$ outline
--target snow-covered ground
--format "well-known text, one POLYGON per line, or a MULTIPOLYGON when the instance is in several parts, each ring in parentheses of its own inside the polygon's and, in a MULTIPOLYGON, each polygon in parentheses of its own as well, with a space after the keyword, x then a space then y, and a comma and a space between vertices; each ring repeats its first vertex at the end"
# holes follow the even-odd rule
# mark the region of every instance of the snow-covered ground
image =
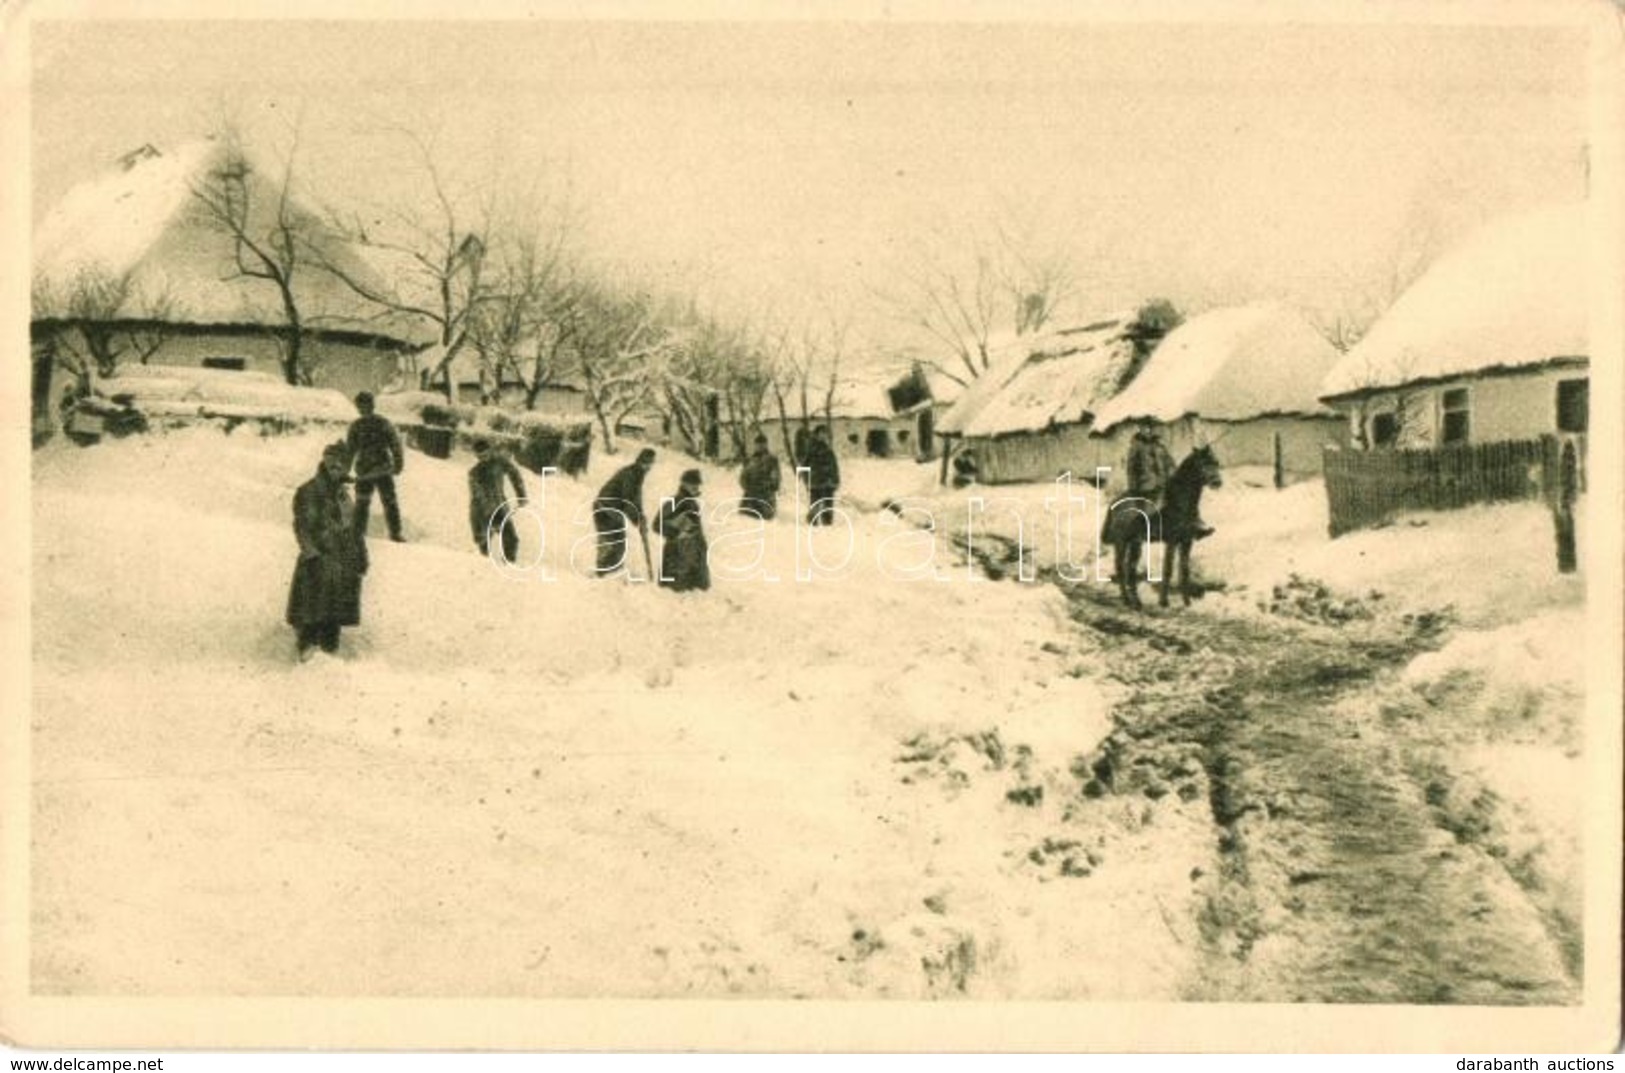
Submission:
MULTIPOLYGON (((346 632, 341 655, 298 665, 282 612, 294 556, 290 495, 314 470, 324 436, 195 428, 77 448, 56 442, 34 453, 34 986, 39 992, 173 994, 1179 998, 1198 954, 1191 875, 1214 868, 1207 801, 1129 799, 1078 819, 1073 764, 1107 734, 1115 691, 1076 640, 1065 600, 1053 587, 973 580, 961 560, 877 505, 907 495, 931 507, 942 531, 961 525, 968 495, 1014 496, 1042 519, 1045 488, 940 490, 934 465, 843 459, 852 526, 810 532, 795 525, 793 496, 759 540, 713 520, 715 587, 679 597, 646 583, 590 579, 589 497, 635 444, 578 480, 527 476, 536 512, 523 520, 520 559, 546 568, 504 572, 475 553, 466 522, 466 458, 411 455, 400 485, 409 543, 373 540, 362 627, 346 632), (903 580, 932 550, 946 580, 903 580)), ((1419 697, 1447 689, 1465 727, 1450 744, 1557 846, 1578 804, 1516 774, 1531 749, 1578 789, 1578 658, 1560 642, 1582 620, 1583 581, 1553 575, 1544 515, 1530 505, 1478 508, 1328 540, 1319 482, 1277 491, 1243 470, 1204 503, 1220 534, 1198 546, 1198 571, 1227 585, 1206 606, 1253 617, 1273 586, 1295 573, 1420 610, 1453 603, 1462 628, 1442 651, 1415 661, 1404 681, 1419 697)), ((693 462, 665 451, 645 487, 651 506, 693 462)), ((711 506, 737 493, 732 470, 702 465, 711 506)), ((1554 849, 1546 866, 1573 875, 1554 849)))
MULTIPOLYGON (((289 523, 291 491, 313 471, 323 440, 198 428, 77 448, 54 443, 34 455, 34 985, 43 992, 610 995, 1171 995, 1184 967, 1155 905, 1104 917, 1078 913, 1074 895, 1025 874, 1021 854, 1053 816, 1003 799, 1016 774, 960 743, 943 751, 941 785, 909 781, 903 742, 986 735, 1033 752, 1020 779, 1040 782, 1097 743, 1107 727, 1107 699, 1063 657, 1063 601, 1047 587, 892 581, 878 572, 876 546, 903 531, 888 515, 856 515, 854 561, 844 578, 795 583, 797 528, 785 520, 767 526, 764 564, 780 581, 719 581, 711 593, 678 596, 646 584, 591 580, 569 567, 589 493, 629 454, 596 460, 588 480, 550 479, 541 504, 553 577, 507 576, 475 553, 466 525, 465 456, 441 462, 413 453, 400 484, 410 543, 373 540, 362 627, 346 632, 340 656, 296 664, 282 612, 295 549, 289 523)), ((1123 860, 1091 893, 1131 904, 1137 889, 1191 867, 1176 854, 1123 860)), ((649 497, 672 492, 684 461, 666 456, 648 479, 649 497)), ((838 563, 846 533, 819 531, 810 550, 838 563)), ((1192 809, 1189 853, 1200 857, 1205 833, 1192 809)), ((521 558, 539 550, 528 521, 521 558)), ((732 477, 708 470, 720 497, 732 477)))

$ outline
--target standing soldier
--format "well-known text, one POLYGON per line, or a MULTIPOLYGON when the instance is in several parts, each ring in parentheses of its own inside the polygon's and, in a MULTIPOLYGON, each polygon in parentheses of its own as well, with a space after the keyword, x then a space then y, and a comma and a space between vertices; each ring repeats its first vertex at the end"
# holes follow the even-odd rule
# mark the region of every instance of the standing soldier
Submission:
POLYGON ((644 479, 654 463, 657 454, 653 449, 643 448, 633 463, 621 468, 603 485, 593 503, 593 519, 597 537, 597 575, 601 577, 612 574, 626 565, 626 533, 634 524, 646 541, 647 524, 642 505, 644 479))
POLYGON ((364 537, 367 529, 373 492, 377 491, 381 497, 390 539, 399 543, 404 540, 394 478, 401 473, 404 465, 404 454, 398 433, 389 419, 374 413, 375 401, 371 392, 363 391, 356 395, 355 404, 360 415, 349 427, 346 439, 355 467, 357 531, 364 537))
POLYGON ((494 523, 500 523, 500 537, 505 563, 515 563, 519 540, 507 506, 504 481, 512 485, 516 504, 523 505, 526 501, 526 491, 520 470, 506 453, 497 449, 486 439, 479 439, 473 444, 477 460, 468 475, 470 498, 470 521, 473 537, 482 556, 489 556, 489 536, 494 523))
POLYGON ((740 481, 743 494, 742 511, 754 514, 765 521, 773 519, 776 514, 776 499, 781 483, 781 468, 778 458, 770 452, 767 435, 758 432, 754 440, 753 450, 741 467, 740 481))
POLYGON ((708 590, 710 586, 708 559, 708 545, 703 531, 700 499, 701 474, 698 469, 689 469, 682 474, 679 488, 675 496, 663 502, 655 524, 656 531, 663 537, 659 585, 676 592, 708 590))
POLYGON ((355 510, 344 482, 351 461, 346 445, 336 442, 325 449, 316 475, 297 489, 293 502, 293 526, 300 552, 290 587, 285 621, 296 629, 299 659, 307 660, 318 646, 327 653, 337 652, 341 627, 359 625, 362 578, 368 567, 365 541, 354 525, 355 510))
POLYGON ((827 425, 818 425, 807 440, 801 463, 807 470, 807 482, 812 500, 807 521, 813 525, 831 525, 835 498, 840 484, 840 471, 837 457, 829 441, 829 431, 827 425))

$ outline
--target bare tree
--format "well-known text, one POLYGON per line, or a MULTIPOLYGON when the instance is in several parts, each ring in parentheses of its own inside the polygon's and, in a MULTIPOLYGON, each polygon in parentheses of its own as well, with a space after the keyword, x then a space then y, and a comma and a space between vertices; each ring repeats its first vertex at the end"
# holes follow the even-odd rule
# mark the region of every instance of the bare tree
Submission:
POLYGON ((897 285, 871 290, 892 316, 920 333, 950 356, 945 362, 926 359, 925 363, 956 383, 967 384, 991 367, 993 343, 1002 336, 1031 334, 1045 328, 1076 291, 1076 274, 1067 252, 1009 214, 985 227, 969 231, 962 250, 920 248, 896 270, 897 285))
POLYGON ((598 422, 607 453, 616 453, 616 434, 621 423, 638 408, 652 403, 660 379, 656 371, 672 347, 679 345, 668 327, 657 320, 649 296, 637 291, 618 292, 601 283, 582 283, 578 299, 567 308, 576 361, 590 405, 598 422))
POLYGON ((1416 203, 1406 215, 1398 240, 1372 271, 1358 273, 1344 269, 1341 296, 1333 306, 1310 316, 1311 322, 1338 351, 1347 352, 1365 336, 1372 326, 1426 271, 1444 247, 1445 234, 1437 210, 1416 203))
POLYGON ((790 433, 792 405, 796 415, 795 425, 803 433, 809 433, 819 419, 827 426, 831 424, 851 322, 826 309, 823 319, 809 321, 796 330, 781 330, 770 350, 773 358, 772 374, 769 384, 779 419, 787 458, 798 461, 797 441, 790 433))
POLYGON ((772 369, 762 342, 744 325, 735 328, 725 347, 718 352, 718 368, 723 414, 734 457, 743 458, 748 454, 751 432, 759 422, 772 379, 772 369))
POLYGON ((237 132, 228 128, 219 137, 224 147, 218 165, 191 187, 191 194, 213 225, 231 238, 234 269, 226 279, 259 279, 275 288, 284 315, 274 334, 280 345, 279 358, 287 384, 309 383, 303 360, 304 320, 294 284, 308 264, 308 251, 317 248, 318 220, 298 208, 291 195, 299 132, 295 126, 292 144, 285 156, 275 189, 268 189, 249 161, 237 132))
POLYGON ((396 131, 410 142, 429 192, 424 206, 393 206, 369 224, 359 217, 333 222, 352 242, 400 255, 415 279, 393 278, 339 256, 316 251, 317 264, 361 298, 384 312, 425 319, 435 327, 438 337, 433 367, 423 371, 423 385, 439 387, 451 400, 455 393, 451 370, 458 355, 470 343, 477 307, 491 295, 485 276, 498 214, 496 192, 488 189, 475 197, 455 196, 430 141, 412 131, 396 131))
POLYGON ((692 306, 684 311, 669 309, 675 345, 664 349, 652 372, 657 385, 657 403, 690 452, 710 458, 721 454, 724 432, 735 456, 744 454, 751 426, 758 420, 768 388, 769 375, 765 357, 748 324, 741 320, 726 320, 713 313, 702 314, 692 306))
POLYGON ((487 293, 472 307, 468 320, 468 338, 480 361, 483 377, 499 391, 504 382, 516 382, 524 389, 526 409, 533 409, 544 387, 555 379, 562 370, 566 353, 578 338, 583 324, 575 309, 582 298, 582 289, 566 258, 566 231, 558 228, 544 236, 511 237, 502 242, 490 272, 487 293))

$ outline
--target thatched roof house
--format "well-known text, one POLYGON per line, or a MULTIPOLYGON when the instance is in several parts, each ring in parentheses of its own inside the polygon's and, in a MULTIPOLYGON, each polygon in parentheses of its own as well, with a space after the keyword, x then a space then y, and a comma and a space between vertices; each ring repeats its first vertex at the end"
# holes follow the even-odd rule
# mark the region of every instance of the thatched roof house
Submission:
POLYGON ((354 277, 393 287, 356 248, 326 226, 293 190, 284 190, 277 172, 254 163, 220 142, 205 139, 164 153, 148 145, 124 156, 109 173, 73 188, 43 219, 34 236, 33 335, 43 351, 72 346, 76 331, 139 332, 152 343, 141 348, 141 361, 280 373, 279 344, 290 330, 278 287, 269 281, 245 276, 237 264, 235 242, 198 195, 230 188, 248 204, 247 233, 270 237, 282 210, 308 245, 293 275, 293 291, 302 321, 301 344, 313 383, 346 391, 381 387, 398 378, 401 356, 431 341, 433 332, 418 318, 386 315, 316 263, 325 258, 354 277))
POLYGON ((1327 403, 1348 415, 1355 441, 1375 447, 1414 446, 1527 439, 1546 432, 1583 432, 1587 411, 1588 319, 1591 296, 1588 213, 1584 203, 1546 207, 1491 222, 1429 268, 1327 374, 1319 393, 1327 403))
POLYGON ((1064 471, 1078 471, 1092 455, 1087 436, 1098 410, 1133 377, 1144 355, 1136 315, 1128 312, 1080 326, 1011 340, 995 350, 991 367, 967 387, 937 425, 937 433, 952 441, 956 449, 973 454, 978 479, 991 483, 1051 480, 1064 471))
POLYGON ((1093 435, 1110 438, 1120 454, 1137 422, 1149 419, 1164 426, 1171 451, 1180 456, 1198 441, 1223 441, 1218 453, 1226 465, 1267 465, 1279 459, 1286 473, 1319 473, 1324 445, 1341 439, 1341 419, 1317 399, 1319 385, 1340 356, 1325 337, 1296 312, 1279 303, 1264 302, 1201 313, 1173 330, 1159 345, 1131 383, 1096 412, 1093 435))

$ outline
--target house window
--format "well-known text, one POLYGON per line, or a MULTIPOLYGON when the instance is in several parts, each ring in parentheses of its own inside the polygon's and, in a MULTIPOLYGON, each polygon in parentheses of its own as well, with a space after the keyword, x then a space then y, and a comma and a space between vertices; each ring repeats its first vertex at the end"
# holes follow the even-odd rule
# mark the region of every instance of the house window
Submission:
POLYGON ((202 363, 203 368, 233 371, 245 371, 247 364, 246 358, 241 357, 232 357, 212 356, 203 358, 202 363))
POLYGON ((908 430, 899 430, 896 434, 900 444, 907 444, 911 435, 908 430))
POLYGON ((1583 433, 1587 431, 1589 403, 1588 378, 1558 381, 1556 400, 1557 407, 1556 426, 1558 431, 1569 433, 1583 433))
POLYGON ((852 432, 847 435, 847 442, 850 444, 855 445, 860 442, 860 435, 856 432, 852 432))
POLYGON ((1445 390, 1441 396, 1441 442, 1446 445, 1468 443, 1470 436, 1469 403, 1469 393, 1467 388, 1445 390))
POLYGON ((1370 441, 1372 448, 1392 448, 1397 444, 1400 428, 1397 414, 1391 411, 1376 414, 1371 417, 1370 441))

